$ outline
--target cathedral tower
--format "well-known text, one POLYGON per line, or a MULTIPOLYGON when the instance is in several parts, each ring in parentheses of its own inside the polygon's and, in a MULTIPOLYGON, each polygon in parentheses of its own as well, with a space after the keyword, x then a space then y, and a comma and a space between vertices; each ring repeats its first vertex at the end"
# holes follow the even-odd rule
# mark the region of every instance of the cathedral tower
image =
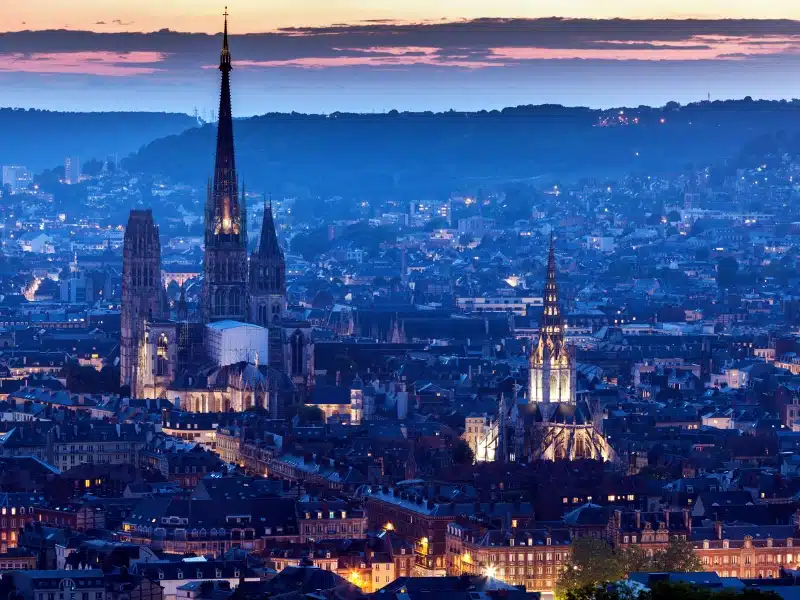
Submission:
POLYGON ((247 294, 247 249, 246 212, 244 193, 239 193, 235 162, 231 102, 230 75, 232 68, 229 46, 226 11, 225 18, 223 46, 220 59, 221 85, 215 168, 212 182, 208 190, 205 213, 205 281, 203 293, 203 316, 206 323, 227 319, 246 321, 248 309, 247 294))
POLYGON ((136 398, 137 390, 139 355, 138 349, 143 338, 146 321, 163 318, 160 241, 158 228, 153 221, 152 210, 131 210, 124 237, 123 258, 121 323, 120 360, 121 370, 120 385, 131 387, 131 396, 136 398))
POLYGON ((556 265, 553 236, 551 232, 546 279, 544 291, 544 309, 541 321, 538 341, 536 345, 532 346, 529 361, 530 372, 529 383, 529 403, 575 403, 575 388, 576 380, 574 349, 566 344, 564 336, 564 325, 559 302, 558 286, 556 278, 556 265))
POLYGON ((273 326, 279 324, 286 308, 286 272, 284 255, 278 240, 273 218, 272 203, 265 204, 259 244, 256 250, 251 254, 249 268, 250 322, 265 327, 273 326))

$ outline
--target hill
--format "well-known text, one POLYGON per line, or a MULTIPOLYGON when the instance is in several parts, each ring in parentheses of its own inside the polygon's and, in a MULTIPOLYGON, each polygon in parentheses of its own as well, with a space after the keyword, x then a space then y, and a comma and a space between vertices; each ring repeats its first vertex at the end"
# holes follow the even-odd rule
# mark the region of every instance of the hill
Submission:
MULTIPOLYGON (((250 190, 285 194, 336 195, 396 198, 424 193, 443 194, 471 185, 538 178, 615 177, 630 173, 657 173, 681 171, 689 164, 700 165, 723 162, 737 155, 745 145, 766 135, 795 136, 800 130, 800 101, 754 101, 749 100, 705 102, 682 106, 672 103, 662 108, 640 107, 606 111, 558 106, 523 106, 500 111, 428 113, 345 114, 340 112, 329 115, 271 114, 235 121, 238 171, 250 190)), ((165 175, 179 181, 201 183, 212 173, 215 129, 213 124, 152 142, 130 159, 129 166, 134 170, 165 175)))
POLYGON ((21 164, 34 171, 63 164, 66 156, 76 156, 85 161, 94 158, 100 159, 110 154, 117 154, 122 158, 156 139, 180 133, 196 126, 196 121, 188 115, 164 113, 66 113, 46 111, 3 108, 0 112, 0 164, 21 164))

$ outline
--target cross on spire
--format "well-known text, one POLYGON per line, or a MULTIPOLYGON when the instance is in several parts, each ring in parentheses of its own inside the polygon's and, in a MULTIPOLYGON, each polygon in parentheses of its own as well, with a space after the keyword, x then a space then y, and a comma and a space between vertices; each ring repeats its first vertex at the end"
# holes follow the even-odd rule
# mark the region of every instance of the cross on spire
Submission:
POLYGON ((224 16, 224 23, 223 46, 221 53, 220 66, 220 70, 227 71, 231 71, 231 60, 228 37, 228 17, 229 15, 227 5, 223 14, 224 16))

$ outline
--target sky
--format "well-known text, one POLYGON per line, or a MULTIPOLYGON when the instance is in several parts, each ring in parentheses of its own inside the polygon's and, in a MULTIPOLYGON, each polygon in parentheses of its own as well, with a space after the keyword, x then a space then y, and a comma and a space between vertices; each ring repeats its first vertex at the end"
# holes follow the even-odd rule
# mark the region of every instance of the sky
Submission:
MULTIPOLYGON (((733 98, 800 98, 800 3, 786 0, 556 0, 228 0, 234 72, 234 111, 241 116, 281 111, 309 112, 411 110, 475 110, 544 103, 606 107, 733 98)), ((207 0, 0 0, 0 106, 76 111, 147 110, 210 114, 216 107, 219 74, 217 70, 224 3, 207 0)))

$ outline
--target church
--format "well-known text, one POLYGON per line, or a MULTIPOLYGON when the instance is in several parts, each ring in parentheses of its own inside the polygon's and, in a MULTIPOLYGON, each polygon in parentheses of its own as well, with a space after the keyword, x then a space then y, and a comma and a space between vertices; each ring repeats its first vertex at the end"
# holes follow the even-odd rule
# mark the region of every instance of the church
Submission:
POLYGON ((214 172, 208 183, 204 214, 204 284, 198 314, 189 315, 183 287, 175 321, 169 319, 167 302, 161 282, 160 238, 151 211, 131 211, 124 241, 120 357, 122 386, 129 386, 131 397, 176 399, 182 409, 196 412, 239 411, 258 405, 277 418, 286 406, 304 397, 314 375, 311 324, 286 319, 286 265, 275 227, 271 202, 265 205, 258 243, 248 258, 247 205, 245 191, 239 184, 235 161, 231 85, 232 64, 226 12, 220 64, 221 80, 214 172), (267 343, 237 360, 216 360, 209 348, 210 333, 251 336, 267 343))
POLYGON ((613 451, 602 434, 602 418, 587 399, 578 399, 576 389, 576 367, 575 348, 566 342, 565 329, 559 298, 554 240, 551 233, 544 290, 543 312, 540 323, 538 338, 531 346, 529 357, 529 376, 527 390, 527 403, 508 402, 504 395, 500 400, 497 418, 487 423, 483 433, 476 441, 476 461, 492 461, 575 460, 582 459, 613 460, 613 451))

